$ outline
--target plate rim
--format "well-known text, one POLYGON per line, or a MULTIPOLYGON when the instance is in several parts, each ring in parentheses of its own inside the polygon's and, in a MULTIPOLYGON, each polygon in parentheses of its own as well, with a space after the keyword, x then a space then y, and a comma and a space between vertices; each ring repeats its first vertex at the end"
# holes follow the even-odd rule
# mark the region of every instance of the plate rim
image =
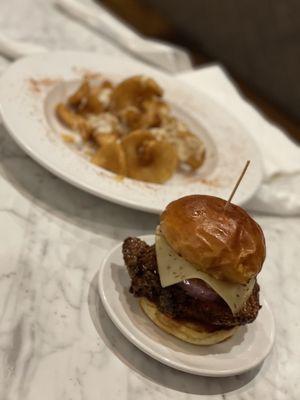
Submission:
MULTIPOLYGON (((137 201, 132 198, 125 197, 120 196, 115 193, 110 194, 96 187, 89 182, 81 179, 76 179, 69 174, 69 172, 62 169, 49 160, 43 158, 30 144, 26 143, 26 140, 15 131, 12 124, 12 120, 6 116, 0 103, 0 115, 2 115, 2 121, 8 132, 15 142, 36 162, 51 173, 63 180, 79 189, 103 199, 123 206, 142 211, 157 214, 161 213, 163 209, 162 205, 157 205, 145 204, 141 201, 137 201)), ((263 166, 260 151, 255 141, 249 133, 247 136, 247 128, 244 123, 240 121, 220 103, 216 101, 200 90, 198 90, 203 96, 208 98, 210 103, 214 105, 230 118, 233 122, 238 124, 243 128, 243 132, 242 136, 246 137, 250 147, 257 150, 258 155, 257 160, 257 173, 258 175, 256 187, 252 190, 248 190, 248 193, 244 195, 242 200, 237 202, 237 204, 244 204, 253 197, 259 188, 263 178, 263 166)), ((0 82, 5 79, 7 74, 17 65, 21 64, 27 60, 40 59, 42 55, 38 54, 20 59, 7 68, 0 78, 0 82)), ((68 51, 60 50, 46 53, 52 57, 71 54, 77 56, 85 54, 89 56, 95 56, 95 53, 78 51, 68 51)), ((125 63, 146 66, 150 75, 152 71, 168 78, 169 80, 170 76, 150 66, 138 61, 124 58, 125 63)), ((190 90, 187 84, 178 80, 180 86, 186 87, 190 90)), ((115 56, 105 55, 105 57, 116 59, 115 56)))
MULTIPOLYGON (((161 363, 177 370, 195 375, 210 377, 225 377, 239 375, 244 373, 254 368, 263 362, 269 355, 273 347, 275 339, 275 323, 273 314, 269 305, 263 295, 260 295, 260 299, 261 303, 268 312, 271 320, 271 326, 269 327, 270 337, 269 345, 265 349, 263 356, 258 359, 256 358, 254 364, 241 367, 234 368, 229 371, 223 369, 216 372, 206 370, 202 368, 195 371, 192 367, 188 367, 182 366, 168 357, 160 357, 157 353, 141 343, 128 328, 124 327, 121 321, 117 317, 109 303, 104 290, 102 290, 103 285, 102 284, 106 266, 108 265, 108 261, 113 254, 121 248, 123 242, 119 242, 106 254, 101 263, 98 276, 98 292, 105 310, 113 323, 121 333, 123 335, 135 346, 144 353, 161 363)), ((155 238, 153 234, 146 235, 136 236, 143 240, 147 240, 155 238)))

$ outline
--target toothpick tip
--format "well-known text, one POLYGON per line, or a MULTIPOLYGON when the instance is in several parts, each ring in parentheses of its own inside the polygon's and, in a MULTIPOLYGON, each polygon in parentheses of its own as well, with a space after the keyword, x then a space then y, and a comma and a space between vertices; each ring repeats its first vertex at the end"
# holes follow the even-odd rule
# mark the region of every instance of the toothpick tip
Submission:
POLYGON ((250 160, 247 160, 245 165, 234 187, 224 207, 224 209, 225 211, 228 207, 239 185, 244 176, 249 165, 250 164, 250 160))

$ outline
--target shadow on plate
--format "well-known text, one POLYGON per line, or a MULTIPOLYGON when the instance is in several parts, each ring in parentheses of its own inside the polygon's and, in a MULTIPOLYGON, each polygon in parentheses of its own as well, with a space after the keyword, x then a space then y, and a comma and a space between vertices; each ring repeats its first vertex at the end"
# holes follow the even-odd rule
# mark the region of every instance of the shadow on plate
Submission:
POLYGON ((98 291, 98 272, 94 277, 90 285, 88 300, 90 314, 96 330, 109 349, 125 364, 143 377, 165 387, 185 393, 203 395, 212 395, 228 393, 239 389, 246 385, 254 379, 260 370, 261 366, 256 367, 256 368, 241 375, 224 378, 211 378, 198 376, 178 371, 158 362, 138 349, 125 338, 112 322, 108 316, 102 304, 98 291))
POLYGON ((62 220, 97 234, 101 233, 110 238, 123 240, 125 236, 132 234, 136 235, 147 230, 152 231, 157 224, 158 217, 150 214, 120 206, 101 199, 78 189, 48 172, 48 171, 29 158, 10 136, 4 127, 0 124, 0 164, 1 174, 5 180, 11 183, 14 188, 30 201, 47 213, 62 220))

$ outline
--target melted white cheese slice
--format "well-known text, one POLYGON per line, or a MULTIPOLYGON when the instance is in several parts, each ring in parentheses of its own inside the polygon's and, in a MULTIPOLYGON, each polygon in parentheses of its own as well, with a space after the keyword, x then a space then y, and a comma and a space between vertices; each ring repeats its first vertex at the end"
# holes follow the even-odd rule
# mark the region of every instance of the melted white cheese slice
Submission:
POLYGON ((251 294, 255 283, 255 278, 251 279, 247 285, 244 285, 227 282, 216 279, 209 275, 196 269, 193 265, 180 256, 170 247, 161 233, 155 234, 155 242, 158 270, 162 287, 166 287, 180 282, 187 279, 197 278, 202 280, 210 286, 219 296, 223 298, 230 308, 233 314, 237 313, 240 310, 251 294))

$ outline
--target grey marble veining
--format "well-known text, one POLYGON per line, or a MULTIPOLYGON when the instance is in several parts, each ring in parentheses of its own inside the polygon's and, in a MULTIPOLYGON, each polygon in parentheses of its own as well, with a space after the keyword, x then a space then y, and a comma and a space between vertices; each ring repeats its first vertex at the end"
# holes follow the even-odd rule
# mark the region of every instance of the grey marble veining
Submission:
MULTIPOLYGON (((110 247, 127 236, 151 233, 156 225, 158 217, 118 206, 89 195, 56 178, 27 157, 10 138, 4 127, 0 126, 0 351, 0 400, 90 400, 94 399, 155 400, 179 399, 188 400, 199 398, 242 400, 264 399, 281 400, 298 400, 300 396, 300 345, 299 341, 300 271, 298 267, 300 256, 300 218, 291 219, 256 215, 265 232, 268 249, 268 257, 260 279, 262 289, 273 310, 276 323, 276 342, 272 354, 261 367, 237 377, 217 379, 198 377, 176 371, 161 364, 142 353, 123 337, 107 316, 99 299, 96 287, 97 273, 101 259, 110 247)), ((14 37, 38 42, 53 48, 96 49, 107 52, 119 51, 92 32, 65 17, 52 7, 52 1, 38 0, 12 0, 0 2, 0 29, 14 37)), ((0 58, 0 71, 5 69, 9 62, 0 58)))

